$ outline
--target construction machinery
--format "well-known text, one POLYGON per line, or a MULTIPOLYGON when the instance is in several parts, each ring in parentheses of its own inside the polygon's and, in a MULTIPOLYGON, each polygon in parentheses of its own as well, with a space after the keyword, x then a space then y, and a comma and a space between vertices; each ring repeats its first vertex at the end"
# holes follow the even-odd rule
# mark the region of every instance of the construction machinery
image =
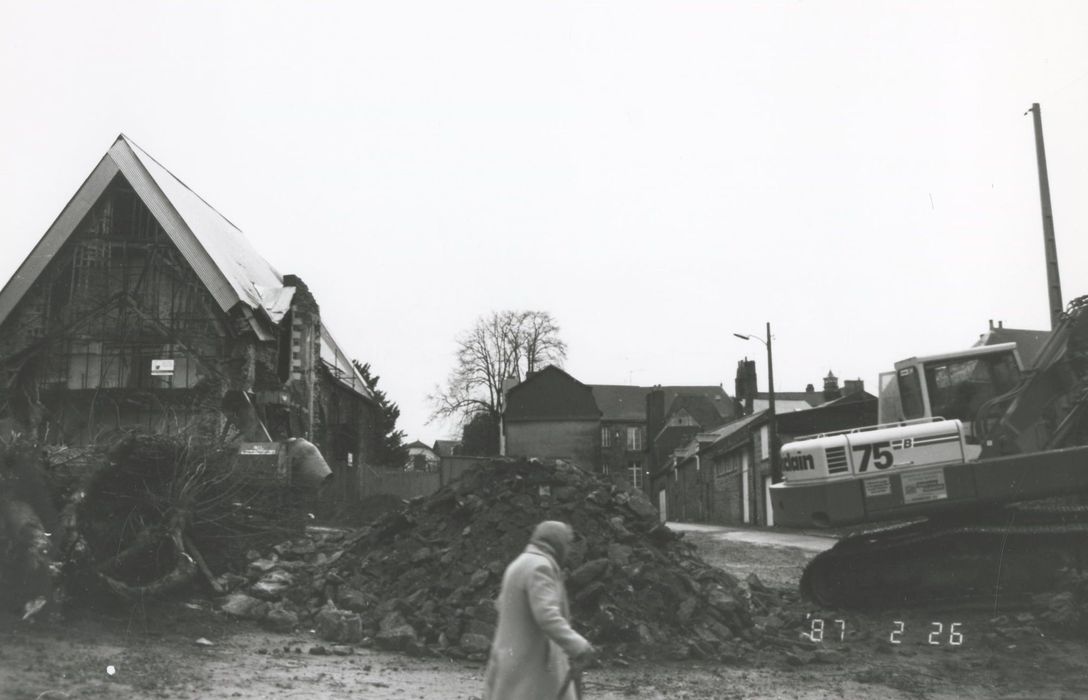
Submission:
POLYGON ((1062 570, 1088 556, 1088 511, 1075 495, 1088 492, 1088 295, 1072 301, 1058 319, 1045 344, 1025 368, 1014 342, 904 360, 881 377, 879 425, 797 439, 782 447, 783 481, 770 487, 775 523, 792 527, 863 526, 811 561, 802 578, 802 594, 815 602, 835 608, 927 603, 995 596, 1007 602, 1050 586, 1062 570))

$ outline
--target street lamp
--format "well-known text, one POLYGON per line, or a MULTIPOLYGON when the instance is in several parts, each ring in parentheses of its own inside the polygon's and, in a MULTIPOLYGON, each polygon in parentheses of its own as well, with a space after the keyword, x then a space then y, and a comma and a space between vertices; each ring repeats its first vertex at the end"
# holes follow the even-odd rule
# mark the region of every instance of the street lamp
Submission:
POLYGON ((764 344, 767 350, 769 397, 769 435, 772 483, 778 483, 782 481, 777 441, 777 427, 773 370, 772 340, 770 324, 766 323, 766 340, 753 335, 733 333, 736 337, 746 340, 756 340, 764 344))

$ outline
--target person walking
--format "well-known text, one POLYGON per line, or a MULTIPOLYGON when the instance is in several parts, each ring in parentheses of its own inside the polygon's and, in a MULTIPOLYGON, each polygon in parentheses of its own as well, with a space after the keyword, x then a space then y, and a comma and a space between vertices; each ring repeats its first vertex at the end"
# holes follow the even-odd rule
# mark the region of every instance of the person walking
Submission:
POLYGON ((528 547, 506 567, 497 604, 498 620, 485 674, 484 700, 576 700, 576 684, 568 682, 573 668, 575 674, 592 662, 596 654, 592 645, 572 628, 569 621, 569 607, 560 568, 566 561, 573 539, 573 530, 565 522, 543 521, 534 528, 528 547))

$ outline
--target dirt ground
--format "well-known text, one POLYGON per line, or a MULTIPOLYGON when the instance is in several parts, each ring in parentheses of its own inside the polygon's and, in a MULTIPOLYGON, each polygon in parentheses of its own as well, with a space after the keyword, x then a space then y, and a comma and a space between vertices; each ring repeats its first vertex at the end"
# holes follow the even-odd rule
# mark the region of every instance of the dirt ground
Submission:
MULTIPOLYGON (((720 698, 724 699, 789 698, 808 700, 828 698, 1023 698, 1088 698, 1088 641, 1050 634, 1022 611, 962 610, 891 611, 873 614, 808 610, 793 591, 802 567, 813 554, 800 549, 724 541, 697 533, 686 533, 708 560, 743 577, 754 571, 772 588, 781 589, 784 606, 776 614, 759 616, 760 640, 752 649, 724 661, 672 662, 611 661, 586 673, 586 698, 720 698)), ((335 649, 349 655, 311 653, 331 649, 306 629, 289 636, 264 632, 251 623, 234 622, 212 612, 208 602, 193 601, 109 614, 84 612, 59 620, 23 623, 12 617, 0 617, 0 697, 36 700, 75 698, 243 698, 282 698, 469 699, 481 694, 482 665, 444 659, 414 659, 360 647, 335 649)))

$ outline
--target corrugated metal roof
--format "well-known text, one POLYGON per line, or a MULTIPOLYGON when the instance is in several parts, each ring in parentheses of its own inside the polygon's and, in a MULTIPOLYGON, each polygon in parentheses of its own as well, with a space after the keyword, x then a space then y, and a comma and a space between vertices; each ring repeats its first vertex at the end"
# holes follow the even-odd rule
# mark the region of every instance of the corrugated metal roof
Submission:
MULTIPOLYGON (((260 288, 268 290, 282 288, 282 276, 253 247, 238 228, 131 140, 121 134, 109 153, 117 157, 126 149, 132 152, 185 224, 190 234, 194 236, 210 261, 225 278, 234 294, 233 302, 225 310, 239 301, 255 309, 259 308, 267 310, 260 288)), ((183 231, 168 231, 172 239, 183 231)), ((127 169, 122 165, 122 173, 128 177, 127 169)))
POLYGON ((262 305, 273 322, 278 324, 288 312, 296 290, 294 286, 280 287, 267 287, 257 284, 257 290, 261 298, 262 305))
MULTIPOLYGON (((812 409, 814 405, 805 400, 781 398, 776 394, 776 399, 775 404, 776 413, 784 413, 812 409)), ((769 410, 769 399, 765 398, 755 398, 753 401, 753 411, 769 410)))
POLYGON ((334 378, 346 387, 373 401, 373 394, 349 358, 341 349, 326 327, 322 324, 321 332, 320 357, 334 378))

